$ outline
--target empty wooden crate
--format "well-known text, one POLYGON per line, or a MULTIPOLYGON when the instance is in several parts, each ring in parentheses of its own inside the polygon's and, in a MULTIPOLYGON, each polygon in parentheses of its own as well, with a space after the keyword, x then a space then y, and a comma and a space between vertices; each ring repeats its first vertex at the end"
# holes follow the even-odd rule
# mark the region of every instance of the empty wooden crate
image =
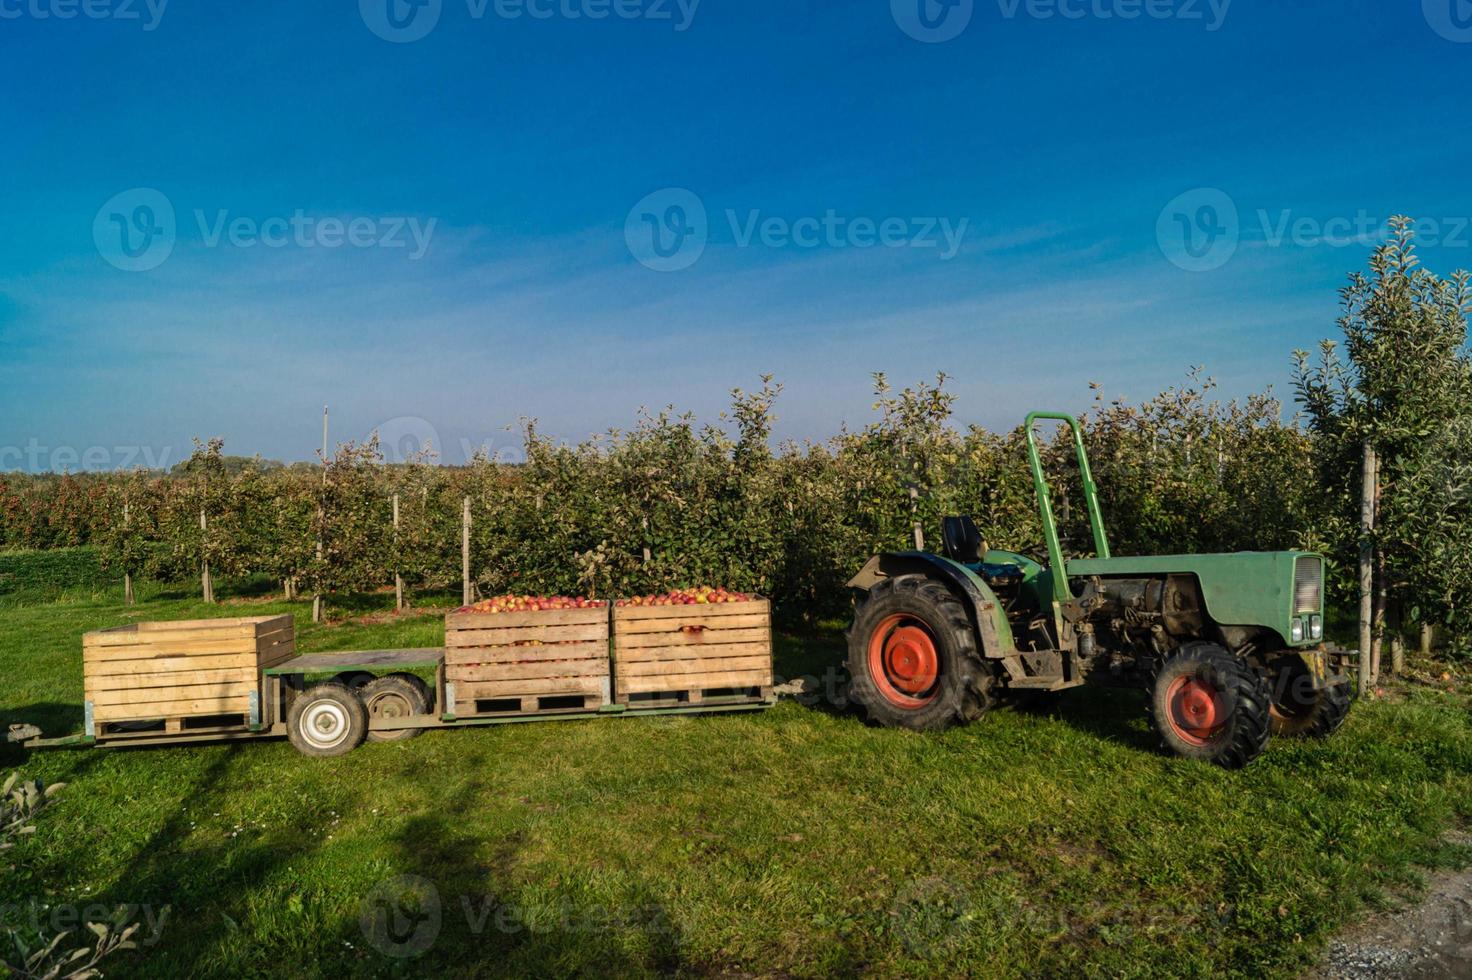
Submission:
POLYGON ((764 700, 770 698, 773 678, 770 604, 765 598, 732 603, 659 606, 621 606, 614 609, 614 699, 621 704, 677 700, 693 704, 718 699, 764 700))
POLYGON ((179 731, 192 727, 190 719, 215 718, 220 725, 246 725, 260 717, 261 671, 295 656, 293 618, 289 615, 274 616, 167 622, 147 622, 88 633, 83 638, 84 687, 93 733, 105 737, 117 723, 159 722, 164 731, 179 731))
POLYGON ((598 709, 609 702, 608 610, 606 605, 592 608, 493 613, 456 611, 446 616, 445 678, 450 709, 456 716, 598 709))

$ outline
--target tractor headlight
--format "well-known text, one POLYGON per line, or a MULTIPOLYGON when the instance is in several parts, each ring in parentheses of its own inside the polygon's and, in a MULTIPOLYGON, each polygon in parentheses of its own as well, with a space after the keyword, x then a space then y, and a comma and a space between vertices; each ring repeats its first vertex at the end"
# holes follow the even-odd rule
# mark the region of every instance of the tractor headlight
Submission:
POLYGON ((1313 640, 1321 640, 1324 634, 1322 617, 1318 615, 1314 615, 1309 618, 1309 638, 1313 640))
POLYGON ((1290 639, 1293 644, 1302 643, 1305 638, 1305 624, 1302 618, 1293 618, 1290 629, 1291 633, 1290 639))

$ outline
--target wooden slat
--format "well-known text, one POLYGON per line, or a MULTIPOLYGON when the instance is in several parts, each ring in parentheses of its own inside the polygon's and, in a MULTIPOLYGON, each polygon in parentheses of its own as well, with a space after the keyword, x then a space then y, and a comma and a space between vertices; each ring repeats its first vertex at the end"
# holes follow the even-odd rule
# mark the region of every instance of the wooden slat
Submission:
POLYGON ((614 659, 618 664, 641 663, 670 663, 689 660, 714 659, 737 656, 764 655, 770 659, 772 651, 769 641, 731 644, 713 643, 704 645, 638 648, 630 650, 621 648, 614 659))
POLYGON ((163 701, 140 704, 116 705, 100 705, 94 707, 94 718, 97 722, 148 720, 164 718, 222 714, 246 714, 249 710, 249 701, 246 696, 228 698, 163 701))
POLYGON ((606 661, 590 660, 573 660, 542 663, 466 665, 447 667, 445 678, 453 683, 564 677, 608 677, 609 667, 606 661))
POLYGON ((723 671, 689 674, 669 674, 653 677, 630 678, 627 683, 620 679, 615 683, 618 695, 718 688, 762 687, 771 684, 770 670, 751 670, 747 671, 723 671))
POLYGON ((616 669, 619 677, 628 679, 650 677, 737 671, 750 671, 770 677, 772 666, 771 656, 753 655, 716 659, 691 659, 669 662, 623 663, 616 669))
POLYGON ((255 672, 248 667, 190 671, 187 675, 182 675, 178 672, 150 672, 146 673, 90 676, 86 680, 85 689, 89 697, 94 692, 121 690, 136 690, 159 687, 167 687, 181 682, 181 675, 198 684, 224 683, 251 679, 255 672))
POLYGON ((259 620, 256 624, 256 637, 264 637, 274 632, 289 630, 294 631, 294 617, 290 614, 284 614, 259 620))
POLYGON ((653 619, 670 618, 680 618, 693 612, 703 615, 715 616, 766 615, 770 613, 770 603, 763 598, 744 602, 696 604, 665 606, 631 606, 615 607, 613 616, 615 625, 653 619))
POLYGON ((126 646, 130 643, 161 643, 169 640, 256 640, 256 628, 251 625, 229 625, 213 630, 168 622, 139 622, 137 630, 129 630, 122 633, 95 633, 90 636, 94 646, 126 646), (147 631, 142 627, 154 627, 147 631))
POLYGON ((253 653, 196 656, 170 656, 136 660, 105 661, 86 665, 84 673, 89 676, 102 676, 177 671, 182 672, 228 668, 253 668, 257 666, 257 656, 253 653))
POLYGON ((537 640, 545 642, 565 642, 606 640, 608 636, 608 625, 602 622, 593 624, 544 626, 505 628, 446 629, 446 647, 484 646, 508 644, 520 641, 537 640))
POLYGON ((289 613, 269 616, 230 617, 190 620, 171 620, 140 622, 135 625, 140 632, 163 631, 178 629, 199 628, 204 629, 234 627, 254 627, 261 624, 289 618, 289 613))
MULTIPOLYGON (((227 683, 199 684, 132 690, 113 690, 92 692, 87 695, 87 699, 93 701, 94 705, 148 705, 165 700, 169 701, 202 700, 248 697, 251 692, 257 690, 256 681, 245 679, 227 683)), ((145 713, 136 717, 154 717, 145 713)))
POLYGON ((455 689, 457 702, 509 698, 527 695, 549 696, 563 694, 598 694, 602 692, 603 684, 600 678, 562 678, 521 679, 498 681, 457 683, 455 689))
POLYGON ((548 660, 594 660, 608 662, 608 648, 606 642, 594 643, 552 644, 537 646, 495 646, 456 648, 446 648, 445 661, 446 665, 471 664, 533 662, 548 660))
POLYGON ((254 652, 256 648, 254 640, 248 637, 213 641, 197 640, 172 640, 100 647, 84 651, 84 663, 142 659, 163 655, 207 655, 254 652))
POLYGON ((501 613, 471 613, 451 612, 446 615, 446 631, 457 629, 536 627, 601 624, 608 622, 608 607, 595 608, 501 613))
POLYGON ((750 627, 731 629, 703 629, 688 633, 683 631, 654 633, 624 634, 619 637, 617 647, 620 651, 625 651, 648 647, 693 646, 746 642, 769 642, 771 633, 768 627, 750 627))
MULTIPOLYGON (((751 613, 727 616, 686 612, 681 617, 640 619, 623 622, 615 621, 614 633, 616 637, 638 634, 680 632, 684 626, 702 626, 706 628, 754 628, 769 627, 770 621, 766 613, 751 613)), ((687 610, 696 607, 682 607, 687 610)))
POLYGON ((736 643, 731 646, 716 646, 698 656, 691 656, 683 650, 640 650, 640 653, 651 653, 651 656, 642 656, 638 659, 618 658, 614 670, 624 674, 686 674, 690 671, 689 664, 710 664, 709 670, 728 670, 724 666, 730 661, 743 661, 754 658, 771 665, 771 648, 757 643, 736 643))

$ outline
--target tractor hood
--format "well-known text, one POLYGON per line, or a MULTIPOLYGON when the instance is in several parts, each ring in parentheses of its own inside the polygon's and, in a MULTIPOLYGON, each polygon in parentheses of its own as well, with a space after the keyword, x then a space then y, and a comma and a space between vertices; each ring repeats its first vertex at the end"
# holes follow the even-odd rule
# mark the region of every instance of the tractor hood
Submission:
POLYGON ((1295 551, 1077 559, 1066 562, 1070 579, 1085 577, 1152 577, 1164 575, 1192 575, 1198 580, 1208 614, 1218 625, 1266 627, 1274 630, 1289 646, 1310 646, 1322 641, 1324 564, 1321 556, 1313 553, 1295 551))

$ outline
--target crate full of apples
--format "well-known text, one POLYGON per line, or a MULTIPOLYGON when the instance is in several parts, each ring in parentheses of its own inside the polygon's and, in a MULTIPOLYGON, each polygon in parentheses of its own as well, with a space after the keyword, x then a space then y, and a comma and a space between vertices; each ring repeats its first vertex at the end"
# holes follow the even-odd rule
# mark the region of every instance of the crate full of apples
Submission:
POLYGON ((663 705, 673 700, 693 704, 722 700, 769 700, 773 681, 770 603, 761 597, 717 587, 704 586, 616 600, 613 608, 614 700, 631 707, 663 705))
POLYGON ((468 605, 446 615, 446 684, 453 687, 454 713, 459 716, 563 710, 586 710, 608 703, 610 692, 608 603, 602 600, 562 596, 503 595, 468 605))

